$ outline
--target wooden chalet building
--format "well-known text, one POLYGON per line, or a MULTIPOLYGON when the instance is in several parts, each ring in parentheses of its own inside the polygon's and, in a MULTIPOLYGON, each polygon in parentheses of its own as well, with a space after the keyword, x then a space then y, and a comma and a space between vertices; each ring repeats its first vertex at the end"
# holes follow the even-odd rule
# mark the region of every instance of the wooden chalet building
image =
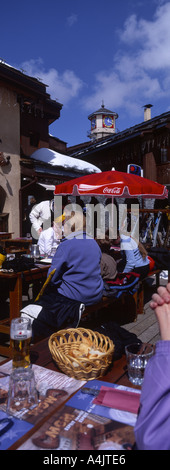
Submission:
POLYGON ((32 158, 37 150, 45 149, 49 149, 55 152, 59 152, 63 156, 67 154, 66 143, 58 138, 54 137, 49 134, 49 125, 58 119, 62 108, 62 104, 56 101, 52 100, 46 89, 46 85, 35 78, 31 77, 1 61, 0 64, 0 231, 11 232, 15 238, 22 235, 24 211, 28 204, 28 199, 30 195, 34 195, 37 203, 41 201, 52 197, 52 193, 46 190, 46 188, 64 181, 87 173, 82 167, 79 172, 76 167, 72 168, 69 164, 67 168, 62 165, 62 160, 60 165, 50 165, 47 161, 43 161, 32 158))
MULTIPOLYGON (((150 179, 166 185, 170 187, 170 111, 153 118, 149 117, 141 123, 120 132, 114 132, 99 139, 96 132, 95 138, 89 141, 67 149, 69 155, 86 160, 98 166, 103 172, 114 168, 119 171, 127 171, 128 164, 139 165, 143 170, 143 176, 150 179)), ((98 110, 106 116, 105 108, 98 110)), ((147 109, 152 105, 146 105, 147 109)), ((94 112, 89 118, 95 114, 94 112)), ((99 135, 101 135, 100 128, 99 135)))

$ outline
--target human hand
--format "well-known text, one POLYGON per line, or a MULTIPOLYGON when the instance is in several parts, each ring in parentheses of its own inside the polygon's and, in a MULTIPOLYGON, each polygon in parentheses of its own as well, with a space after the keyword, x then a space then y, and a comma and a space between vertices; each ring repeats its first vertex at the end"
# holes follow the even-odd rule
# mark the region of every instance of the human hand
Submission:
POLYGON ((170 302, 170 283, 168 283, 166 287, 161 286, 157 289, 157 293, 155 293, 152 295, 152 299, 150 303, 150 307, 153 309, 154 309, 158 306, 160 306, 164 304, 164 303, 169 304, 170 302))
POLYGON ((156 307, 155 312, 159 325, 161 339, 165 341, 170 341, 170 303, 164 303, 163 305, 159 306, 156 307))
POLYGON ((151 309, 152 307, 155 311, 156 316, 159 324, 161 339, 165 341, 169 341, 170 339, 170 283, 168 283, 166 287, 159 287, 157 291, 157 293, 153 294, 152 299, 150 303, 151 309))

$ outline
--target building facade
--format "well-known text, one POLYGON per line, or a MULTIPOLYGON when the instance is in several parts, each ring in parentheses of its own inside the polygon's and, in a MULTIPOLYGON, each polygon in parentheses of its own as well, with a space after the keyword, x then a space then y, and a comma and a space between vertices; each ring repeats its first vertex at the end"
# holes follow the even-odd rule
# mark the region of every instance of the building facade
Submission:
POLYGON ((100 167, 102 171, 111 170, 114 166, 115 170, 126 172, 129 164, 135 164, 141 166, 144 177, 158 182, 165 185, 170 186, 170 112, 164 113, 151 119, 150 109, 151 105, 146 105, 144 113, 144 121, 139 124, 120 132, 110 134, 108 137, 92 139, 88 142, 72 147, 68 148, 68 154, 75 157, 84 159, 100 167))
MULTIPOLYGON (((0 231, 8 231, 12 233, 16 236, 20 235, 21 222, 22 216, 21 203, 24 198, 24 192, 21 188, 30 182, 29 164, 27 170, 23 163, 38 148, 50 146, 48 128, 51 123, 60 117, 60 112, 62 108, 61 104, 55 101, 51 100, 50 96, 46 91, 46 86, 36 79, 28 76, 18 70, 11 67, 1 61, 0 66, 0 231)), ((60 141, 59 144, 60 148, 66 149, 66 145, 60 141)), ((56 140, 52 145, 57 146, 56 140)), ((31 168, 31 175, 33 171, 31 168)))
POLYGON ((50 95, 46 91, 46 86, 36 78, 31 77, 20 71, 0 61, 0 232, 3 231, 12 233, 14 237, 22 236, 24 232, 23 226, 26 210, 32 195, 37 203, 48 199, 52 199, 55 185, 72 178, 75 178, 93 171, 98 171, 98 168, 92 169, 91 163, 85 164, 84 160, 74 161, 67 154, 66 142, 49 134, 49 128, 50 124, 59 119, 62 106, 62 104, 51 99, 50 95), (41 155, 45 152, 48 157, 48 149, 54 153, 54 158, 58 157, 60 162, 55 164, 50 164, 49 158, 41 159, 41 155), (34 158, 36 151, 39 151, 40 158, 34 158), (67 160, 65 163, 65 156, 67 160))

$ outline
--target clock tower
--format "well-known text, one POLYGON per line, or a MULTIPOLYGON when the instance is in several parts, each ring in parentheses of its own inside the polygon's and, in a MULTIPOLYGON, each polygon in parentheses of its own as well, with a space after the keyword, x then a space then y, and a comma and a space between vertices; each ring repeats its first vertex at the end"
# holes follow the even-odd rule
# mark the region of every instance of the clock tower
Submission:
POLYGON ((105 107, 102 101, 102 103, 101 108, 89 115, 88 118, 91 122, 91 130, 88 134, 88 138, 89 137, 93 140, 94 140, 107 137, 114 134, 116 131, 115 121, 118 117, 118 114, 105 108, 105 107))

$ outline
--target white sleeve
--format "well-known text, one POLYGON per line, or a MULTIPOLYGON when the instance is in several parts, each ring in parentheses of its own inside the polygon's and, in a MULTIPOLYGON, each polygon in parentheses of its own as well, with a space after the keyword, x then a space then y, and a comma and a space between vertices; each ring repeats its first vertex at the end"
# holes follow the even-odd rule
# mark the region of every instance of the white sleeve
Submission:
POLYGON ((40 255, 44 255, 45 254, 44 247, 44 236, 43 232, 41 232, 38 240, 37 244, 39 247, 40 255))
POLYGON ((41 215, 41 208, 40 204, 38 204, 34 206, 29 215, 30 220, 33 227, 37 232, 41 226, 42 223, 40 215, 41 215))
POLYGON ((131 237, 127 236, 122 236, 121 241, 121 250, 124 251, 126 258, 126 263, 123 272, 125 273, 133 271, 134 266, 135 268, 135 264, 134 249, 138 248, 136 243, 131 237))
POLYGON ((47 254, 45 255, 50 255, 53 241, 53 231, 51 230, 46 230, 48 231, 41 232, 40 235, 38 242, 39 250, 41 255, 47 254))
POLYGON ((135 266, 135 261, 134 254, 133 250, 126 250, 125 254, 126 256, 126 262, 123 272, 126 273, 133 271, 133 270, 135 266))

